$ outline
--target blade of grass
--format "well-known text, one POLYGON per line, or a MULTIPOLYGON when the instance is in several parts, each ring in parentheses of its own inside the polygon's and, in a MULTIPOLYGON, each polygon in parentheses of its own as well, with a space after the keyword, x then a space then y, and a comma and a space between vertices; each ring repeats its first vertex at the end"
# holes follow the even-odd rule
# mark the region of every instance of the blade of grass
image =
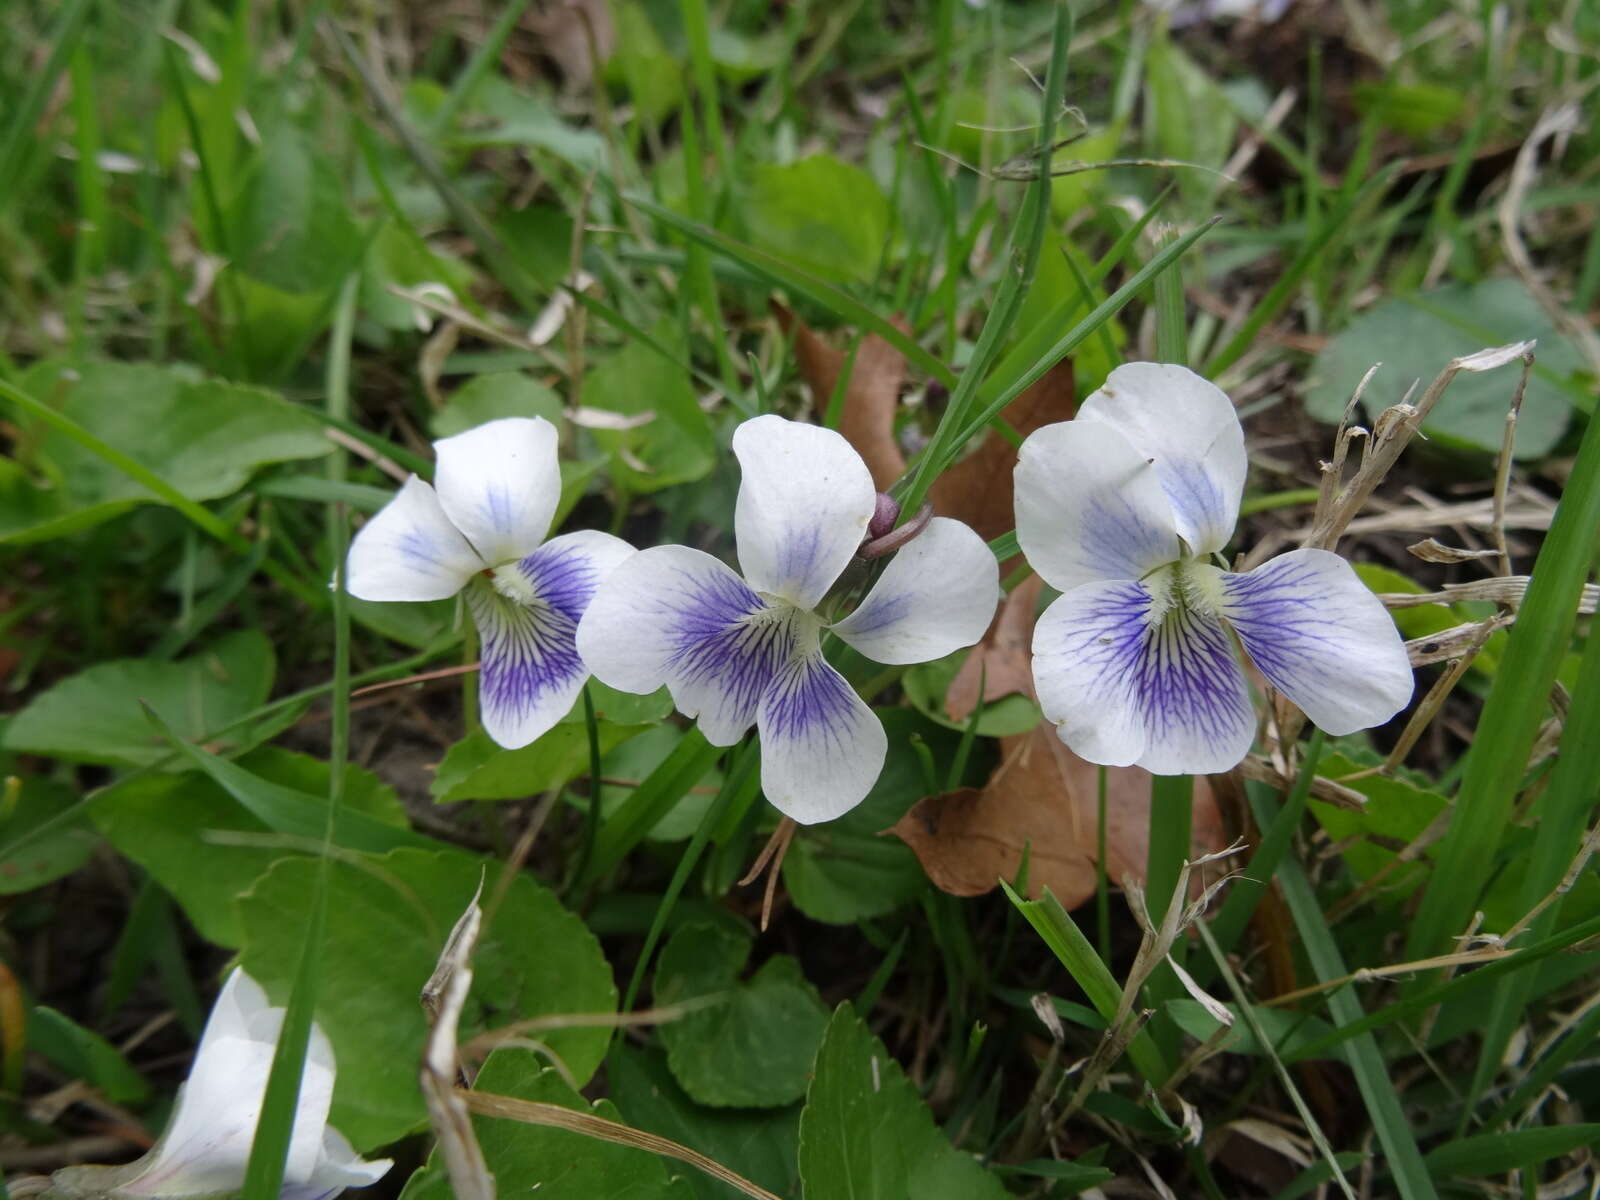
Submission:
POLYGON ((610 871, 699 780, 723 752, 722 748, 710 745, 696 726, 688 731, 668 755, 636 788, 598 835, 595 853, 585 874, 577 879, 577 886, 589 886, 610 871))
MULTIPOLYGON (((34 132, 50 97, 56 90, 61 74, 66 69, 83 31, 85 20, 94 0, 69 0, 61 9, 50 38, 50 53, 42 67, 33 73, 26 91, 13 113, 0 145, 0 179, 12 184, 19 178, 23 156, 33 140, 34 132)), ((13 193, 6 198, 15 205, 20 198, 13 193)))
MULTIPOLYGON (((1359 1090, 1387 1159, 1393 1181, 1402 1200, 1432 1200, 1437 1194, 1415 1140, 1380 1047, 1368 1033, 1350 1038, 1346 1053, 1359 1090)), ((1340 950, 1323 917, 1318 899, 1296 860, 1289 856, 1281 862, 1277 876, 1305 953, 1319 980, 1343 978, 1348 973, 1340 950)), ((1336 1024, 1344 1026, 1363 1018, 1360 1002, 1350 988, 1338 989, 1327 996, 1328 1008, 1336 1024)), ((1256 817, 1262 828, 1270 828, 1276 820, 1276 806, 1263 790, 1250 788, 1256 817)))
POLYGON ((475 50, 432 117, 431 132, 436 139, 446 136, 454 126, 456 117, 484 77, 500 60, 506 43, 532 0, 509 0, 482 42, 475 50))
POLYGON ((1464 930, 1491 875, 1496 851, 1509 822, 1513 804, 1559 668, 1570 647, 1581 590, 1600 543, 1600 421, 1590 421, 1541 550, 1478 724, 1448 828, 1406 942, 1407 957, 1420 958, 1448 949, 1454 936, 1464 930))

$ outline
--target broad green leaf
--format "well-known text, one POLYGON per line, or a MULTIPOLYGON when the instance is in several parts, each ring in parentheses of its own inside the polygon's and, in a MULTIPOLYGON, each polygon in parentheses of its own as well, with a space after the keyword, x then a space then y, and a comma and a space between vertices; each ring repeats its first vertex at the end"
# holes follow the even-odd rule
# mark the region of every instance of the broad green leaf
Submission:
POLYGON ((997 1178, 982 1168, 974 1157, 952 1146, 895 1060, 846 1002, 835 1011, 818 1054, 800 1125, 799 1164, 806 1200, 980 1200, 1002 1200, 1008 1194, 997 1178))
POLYGON ((433 318, 408 300, 393 293, 391 287, 413 288, 422 284, 442 284, 459 296, 465 294, 473 279, 473 272, 465 263, 444 250, 421 242, 392 222, 387 222, 371 239, 362 271, 359 300, 360 311, 385 328, 397 331, 418 331, 420 315, 431 325, 433 318))
POLYGON ((607 79, 625 86, 642 120, 649 125, 659 125, 683 103, 686 74, 682 60, 668 51, 643 7, 632 0, 624 0, 613 7, 616 30, 615 50, 606 64, 607 79))
MULTIPOLYGON (((557 788, 589 770, 589 742, 585 724, 571 721, 559 723, 526 747, 510 751, 499 746, 480 729, 453 745, 441 763, 430 790, 437 803, 522 798, 557 788)), ((619 725, 600 720, 597 734, 602 754, 649 727, 642 725, 619 725)))
MULTIPOLYGON (((471 1119, 474 1132, 500 1196, 535 1196, 542 1200, 684 1200, 694 1195, 682 1174, 694 1169, 641 1150, 595 1139, 575 1132, 476 1115, 471 1119)), ((532 1051, 518 1046, 498 1049, 487 1058, 473 1083, 474 1090, 554 1105, 615 1121, 622 1120, 611 1100, 586 1101, 532 1051)), ((436 1149, 427 1162, 406 1184, 401 1200, 449 1200, 453 1195, 447 1172, 436 1149)))
MULTIPOLYGON (((90 811, 99 831, 122 854, 142 867, 176 900, 200 934, 210 942, 233 949, 241 944, 244 932, 235 903, 275 861, 288 855, 314 852, 317 845, 272 834, 269 828, 203 774, 194 772, 173 776, 142 776, 126 780, 96 795, 90 811)), ((240 760, 240 766, 267 781, 315 796, 327 795, 329 768, 325 761, 274 747, 262 747, 240 760)), ((392 789, 363 768, 350 763, 346 768, 342 806, 399 828, 406 827, 406 812, 392 789)))
MULTIPOLYGON (((332 447, 314 416, 267 390, 210 379, 188 366, 90 362, 80 364, 40 363, 24 373, 19 386, 152 471, 192 501, 215 499, 236 492, 262 464, 326 455, 332 447)), ((0 469, 0 542, 34 542, 81 530, 141 504, 161 502, 154 495, 88 449, 55 428, 29 425, 13 454, 18 461, 0 469)))
POLYGON ((747 934, 707 922, 682 925, 663 949, 656 970, 654 992, 658 1006, 692 1005, 691 1010, 659 1027, 673 1076, 696 1102, 718 1107, 780 1107, 801 1099, 805 1092, 814 1056, 828 1021, 827 1011, 794 958, 781 954, 768 959, 747 982, 737 979, 754 944, 747 934))
MULTIPOLYGON (((699 407, 685 369, 644 344, 632 342, 587 372, 583 392, 583 404, 625 417, 651 417, 645 423, 626 430, 593 429, 594 440, 612 456, 609 469, 614 480, 632 492, 648 492, 705 477, 716 463, 716 453, 708 419, 699 407)), ((678 347, 678 339, 663 329, 652 331, 665 346, 678 347)))
POLYGON ((282 124, 269 132, 247 180, 226 215, 228 246, 236 261, 228 265, 284 293, 322 296, 340 285, 366 247, 361 230, 351 218, 338 172, 328 158, 294 128, 282 124))
MULTIPOLYGON (((676 1082, 662 1053, 622 1043, 608 1062, 611 1094, 629 1123, 697 1150, 780 1196, 796 1196, 799 1184, 796 1158, 800 1104, 779 1109, 747 1110, 709 1108, 695 1104, 676 1082)), ((697 1200, 743 1200, 743 1193, 700 1172, 689 1171, 683 1177, 697 1200)))
MULTIPOLYGON (((209 647, 174 663, 128 658, 101 662, 63 680, 34 698, 9 724, 3 738, 7 749, 75 761, 118 766, 148 766, 171 754, 172 749, 146 717, 139 703, 149 703, 184 740, 200 740, 263 705, 270 693, 276 663, 270 639, 257 628, 227 634, 209 647)), ((298 715, 292 710, 272 719, 229 732, 222 749, 244 747, 269 736, 298 715)))
MULTIPOLYGON (((83 814, 76 819, 28 843, 16 852, 0 856, 0 895, 15 895, 35 889, 75 871, 87 861, 99 840, 83 814)), ((73 790, 60 783, 34 776, 13 776, 5 782, 8 789, 4 817, 0 822, 0 844, 10 845, 66 810, 79 799, 73 790), (15 804, 10 804, 13 786, 15 804)))
POLYGON ((516 255, 519 264, 538 282, 551 289, 572 273, 573 220, 571 214, 561 207, 535 204, 499 215, 496 228, 502 239, 516 255))
POLYGON ((542 417, 559 427, 563 418, 561 400, 552 390, 521 371, 500 371, 476 376, 450 394, 444 407, 433 414, 430 420, 430 430, 435 438, 450 437, 492 420, 509 417, 542 417))
POLYGON ((1352 91, 1357 110, 1365 116, 1372 116, 1384 127, 1409 136, 1420 137, 1440 130, 1458 120, 1465 111, 1467 99, 1460 89, 1443 84, 1429 83, 1405 83, 1390 80, 1381 82, 1357 82, 1352 91))
MULTIPOLYGON (((801 827, 794 836, 782 868, 784 885, 796 907, 812 919, 842 925, 886 913, 916 898, 929 884, 915 854, 900 839, 881 835, 930 790, 912 740, 919 739, 930 749, 938 772, 948 771, 954 760, 961 737, 902 707, 875 710, 885 726, 889 745, 884 768, 865 800, 845 816, 824 824, 801 827)), ((968 780, 982 779, 993 761, 977 746, 969 762, 968 780)), ((934 790, 944 790, 942 777, 934 790)))
MULTIPOLYGON (((1410 387, 1426 388, 1451 359, 1489 347, 1537 338, 1536 366, 1528 385, 1517 427, 1516 457, 1526 459, 1548 454, 1566 429, 1575 396, 1566 384, 1581 370, 1581 358, 1519 281, 1499 278, 1472 286, 1452 285, 1410 296, 1387 298, 1362 314, 1327 344, 1316 359, 1306 398, 1307 410, 1322 422, 1337 423, 1362 376, 1377 362, 1383 364, 1367 387, 1363 402, 1369 419, 1399 401, 1410 387)), ((1497 452, 1501 446, 1507 412, 1517 384, 1519 364, 1490 372, 1457 374, 1423 428, 1427 435, 1466 447, 1497 452)))
POLYGON ((518 88, 501 77, 491 74, 478 87, 474 99, 479 119, 463 121, 450 137, 451 144, 465 148, 501 145, 535 149, 550 153, 583 172, 606 171, 609 167, 604 140, 593 130, 579 128, 567 122, 549 100, 518 88))
POLYGON ((874 279, 888 233, 888 204, 881 188, 868 172, 821 153, 787 165, 763 165, 755 168, 739 209, 752 243, 828 279, 865 283, 874 279))
MULTIPOLYGON (((399 850, 385 856, 347 855, 330 862, 326 941, 316 1017, 338 1051, 338 1077, 330 1121, 361 1150, 384 1145, 421 1127, 426 1117, 415 1077, 426 1029, 418 996, 452 927, 486 877, 485 895, 495 895, 503 866, 466 853, 399 850)), ((592 934, 528 874, 518 874, 487 919, 475 958, 476 981, 460 1022, 462 1038, 517 1020, 541 1015, 613 1013, 618 1002, 610 971, 592 934)), ((320 864, 309 856, 280 860, 237 905, 244 931, 241 962, 279 1004, 286 998, 296 970, 320 864)), ((542 1031, 539 1036, 581 1085, 588 1080, 603 1057, 610 1030, 578 1027, 542 1031)))
MULTIPOLYGON (((1318 766, 1318 774, 1337 780, 1368 798, 1359 813, 1311 798, 1307 805, 1357 879, 1368 879, 1394 860, 1397 848, 1415 840, 1449 804, 1444 798, 1398 778, 1371 776, 1341 780, 1361 768, 1343 755, 1327 754, 1318 766)), ((1428 870, 1426 858, 1389 871, 1375 897, 1385 905, 1398 904, 1413 891, 1428 870)))

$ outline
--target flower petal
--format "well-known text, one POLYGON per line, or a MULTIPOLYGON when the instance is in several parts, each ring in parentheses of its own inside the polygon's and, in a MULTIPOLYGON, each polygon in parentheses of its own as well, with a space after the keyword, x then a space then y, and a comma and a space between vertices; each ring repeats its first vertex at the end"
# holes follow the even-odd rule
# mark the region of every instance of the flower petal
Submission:
POLYGON ((1062 595, 1042 614, 1034 633, 1034 678, 1045 718, 1056 724, 1062 741, 1081 757, 1108 766, 1137 765, 1157 774, 1210 773, 1230 769, 1246 756, 1257 726, 1234 648, 1221 622, 1190 607, 1168 605, 1146 585, 1125 580, 1086 584, 1062 595))
MULTIPOLYGON (((187 1081, 180 1091, 176 1109, 147 1169, 121 1189, 129 1194, 166 1196, 216 1194, 235 1190, 242 1185, 285 1010, 270 1006, 262 988, 241 969, 236 969, 225 983, 209 1017, 187 1081)), ((331 1101, 335 1072, 332 1049, 321 1029, 313 1025, 284 1175, 289 1184, 307 1180, 316 1163, 331 1101)))
POLYGON ((839 817, 861 803, 879 777, 886 757, 887 739, 882 723, 837 670, 816 653, 796 655, 778 675, 761 700, 758 719, 761 742, 762 789, 771 804, 800 824, 814 824, 839 817))
POLYGON ((1030 564, 1048 583, 1064 592, 1094 580, 1135 580, 1180 556, 1172 511, 1155 470, 1118 431, 1103 423, 1073 421, 1043 426, 1028 437, 1020 449, 1015 475, 1016 530, 1019 544, 1030 564))
POLYGON ((733 745, 754 722, 761 696, 795 647, 794 621, 811 618, 794 610, 770 606, 726 565, 704 552, 670 544, 641 551, 618 566, 601 585, 578 627, 578 649, 589 669, 605 683, 620 690, 644 694, 667 684, 679 711, 698 720, 704 736, 715 745, 733 745))
POLYGON ((865 462, 840 434, 824 428, 767 415, 743 422, 734 433, 732 445, 743 472, 736 508, 735 530, 739 559, 745 577, 756 591, 782 598, 805 610, 813 609, 840 575, 862 541, 876 506, 876 492, 865 462))
POLYGON ((538 417, 498 419, 434 443, 437 459, 435 483, 444 512, 489 566, 498 565, 524 557, 538 547, 548 531, 559 500, 561 488, 555 427, 538 417))
POLYGON ((931 661, 981 640, 1001 599, 997 561, 983 540, 962 522, 935 517, 925 530, 895 554, 860 606, 832 628, 842 639, 876 662, 897 665, 931 661))
POLYGON ((601 581, 634 551, 618 538, 592 531, 581 531, 555 538, 523 559, 495 569, 492 584, 479 579, 467 592, 468 606, 480 631, 480 711, 485 730, 500 745, 512 749, 523 747, 553 727, 571 708, 589 674, 576 646, 577 626, 601 581))
POLYGON ((470 577, 485 566, 445 514, 432 487, 412 475, 395 497, 359 529, 350 548, 346 570, 346 588, 353 597, 374 601, 421 601, 442 599, 455 595, 470 577))
POLYGON ((1110 425, 1124 435, 1142 457, 1152 460, 1175 516, 1177 531, 1197 557, 1221 550, 1229 540, 1236 522, 1247 470, 1243 431, 1232 401, 1219 388, 1184 366, 1136 361, 1112 370, 1104 385, 1083 402, 1077 420, 1110 425))
POLYGON ((1232 624, 1251 659, 1269 681, 1321 728, 1335 737, 1386 723, 1413 697, 1414 679, 1404 644, 1389 613, 1342 558, 1324 550, 1302 549, 1283 554, 1245 574, 1222 574, 1223 616, 1232 624))
POLYGON ((363 1160, 338 1130, 329 1125, 324 1132, 320 1156, 309 1181, 297 1188, 284 1187, 280 1200, 317 1200, 336 1195, 346 1188, 368 1186, 384 1176, 393 1165, 393 1159, 363 1160))

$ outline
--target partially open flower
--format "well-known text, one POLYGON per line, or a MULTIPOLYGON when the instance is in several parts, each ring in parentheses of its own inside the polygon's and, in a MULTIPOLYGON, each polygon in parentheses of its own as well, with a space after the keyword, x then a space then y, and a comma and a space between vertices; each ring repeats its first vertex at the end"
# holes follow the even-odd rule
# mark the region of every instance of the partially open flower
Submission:
MULTIPOLYGON (((68 1167, 52 1176, 53 1194, 66 1197, 165 1198, 213 1197, 232 1193, 242 1188, 285 1009, 270 1006, 262 989, 241 969, 236 969, 224 984, 208 1020, 188 1078, 180 1090, 173 1116, 159 1141, 144 1157, 124 1167, 68 1167)), ((328 1120, 336 1071, 333 1049, 320 1029, 313 1025, 283 1177, 282 1200, 328 1200, 351 1187, 364 1187, 379 1180, 392 1166, 391 1160, 363 1161, 328 1120)))
POLYGON ((541 418, 510 418, 493 421, 435 443, 437 462, 435 487, 411 476, 396 497, 361 528, 348 553, 347 584, 351 596, 374 601, 442 600, 464 590, 481 642, 480 709, 484 729, 503 747, 520 748, 550 729, 572 707, 588 674, 573 644, 577 625, 602 576, 633 552, 625 541, 597 531, 577 531, 545 541, 561 491, 555 427, 541 418))
POLYGON ((1404 645, 1388 613, 1342 558, 1323 550, 1293 550, 1241 575, 1208 562, 1232 537, 1248 467, 1242 429, 1231 401, 1215 386, 1181 366, 1134 362, 1117 368, 1072 421, 1039 428, 1022 445, 1015 480, 1018 543, 1037 573, 1064 594, 1043 613, 1034 631, 1033 664, 1039 703, 1065 743, 1085 759, 1105 765, 1138 765, 1160 775, 1225 771, 1246 756, 1257 722, 1234 645, 1235 636, 1265 678, 1328 732, 1339 736, 1386 722, 1411 699, 1414 683, 1404 645))
POLYGON ((836 432, 768 415, 745 421, 735 432, 732 445, 743 472, 734 521, 742 577, 709 554, 678 545, 641 550, 601 584, 577 631, 579 652, 598 679, 625 691, 646 693, 667 685, 680 711, 697 719, 712 744, 731 745, 754 723, 761 733, 763 790, 775 806, 801 824, 830 820, 862 801, 882 769, 887 741, 881 722, 821 653, 821 634, 828 628, 861 653, 883 664, 908 664, 936 659, 981 639, 999 601, 998 564, 982 539, 961 522, 937 518, 894 556, 855 611, 831 625, 817 609, 857 552, 879 505, 869 471, 858 453, 836 432))

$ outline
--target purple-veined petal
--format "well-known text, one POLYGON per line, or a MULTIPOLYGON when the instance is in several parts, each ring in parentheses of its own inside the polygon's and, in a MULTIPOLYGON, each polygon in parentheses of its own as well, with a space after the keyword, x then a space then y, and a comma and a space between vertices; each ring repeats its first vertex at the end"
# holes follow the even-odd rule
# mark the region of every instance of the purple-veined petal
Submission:
POLYGON ((967 525, 950 519, 934 518, 923 532, 897 552, 858 608, 832 628, 842 639, 876 662, 898 665, 930 661, 977 642, 988 627, 1000 599, 998 563, 985 542, 967 525))
POLYGON ((1118 431, 1105 424, 1074 420, 1041 427, 1023 442, 1015 472, 1016 531, 1020 547, 1037 573, 1063 593, 1095 580, 1135 580, 1178 558, 1180 550, 1171 510, 1155 470, 1118 431))
POLYGON ((347 559, 346 588, 353 597, 374 601, 421 601, 442 599, 455 595, 484 564, 446 516, 432 487, 412 475, 394 498, 362 526, 353 540, 347 559))
POLYGON ((524 557, 538 547, 546 535, 559 500, 561 486, 557 450, 557 430, 547 421, 538 417, 498 419, 434 443, 437 459, 435 483, 443 510, 488 565, 495 566, 524 557))
POLYGON ((578 648, 589 669, 605 683, 620 690, 644 694, 668 685, 678 710, 697 719, 706 739, 715 745, 733 745, 754 722, 761 697, 794 648, 796 622, 815 619, 788 606, 772 607, 727 566, 703 551, 670 545, 647 549, 627 559, 604 580, 578 627, 578 648))
POLYGON ((499 744, 511 749, 526 745, 555 725, 573 705, 589 673, 576 648, 577 626, 603 579, 635 552, 625 541, 597 531, 578 531, 555 538, 521 560, 495 569, 493 585, 477 583, 466 594, 481 638, 480 709, 485 730, 499 744))
POLYGON ((1249 656, 1267 679, 1322 729, 1337 736, 1384 724, 1405 706, 1413 696, 1414 678, 1402 639, 1389 613, 1342 558, 1324 550, 1302 549, 1281 555, 1245 574, 1222 574, 1223 616, 1232 624, 1249 656))
POLYGON ((837 818, 862 802, 878 778, 886 758, 887 738, 881 722, 841 675, 816 652, 796 654, 774 680, 761 700, 757 725, 760 733, 762 786, 768 801, 797 823, 809 825, 837 818))
POLYGON ((836 581, 862 541, 876 507, 876 492, 865 462, 840 434, 824 428, 767 415, 742 422, 731 443, 743 471, 734 520, 739 559, 745 578, 756 591, 780 598, 804 610, 811 610, 836 581))
POLYGON ((1231 400, 1216 386, 1183 366, 1136 361, 1117 367, 1080 408, 1077 421, 1108 424, 1122 434, 1143 458, 1152 460, 1175 518, 1177 531, 1197 558, 1222 549, 1232 535, 1248 469, 1242 428, 1231 400))
POLYGON ((1065 744, 1086 760, 1109 766, 1137 765, 1157 774, 1211 773, 1233 768, 1249 750, 1257 724, 1234 648, 1223 624, 1192 605, 1169 603, 1170 579, 1157 579, 1155 588, 1132 581, 1104 581, 1084 585, 1062 595, 1041 616, 1034 633, 1034 676, 1040 706, 1065 744))

